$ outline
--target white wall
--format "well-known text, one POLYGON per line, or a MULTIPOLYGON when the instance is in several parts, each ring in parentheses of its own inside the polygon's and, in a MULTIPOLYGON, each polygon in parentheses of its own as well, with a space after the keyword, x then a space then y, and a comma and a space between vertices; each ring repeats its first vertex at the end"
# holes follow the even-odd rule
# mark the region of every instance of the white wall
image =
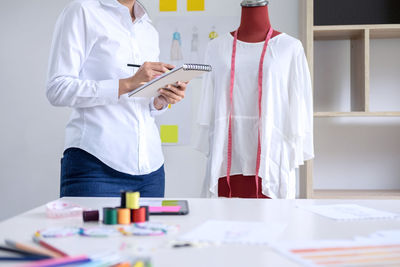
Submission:
MULTIPOLYGON (((67 108, 55 108, 50 106, 45 97, 45 84, 48 55, 52 33, 57 16, 69 0, 42 0, 26 1, 4 1, 0 10, 0 31, 2 35, 0 46, 0 76, 2 96, 0 100, 1 126, 0 139, 1 148, 0 153, 0 220, 11 216, 58 197, 59 193, 59 178, 60 158, 62 154, 64 134, 64 128, 70 112, 67 108)), ((166 194, 170 197, 200 197, 200 189, 204 176, 205 158, 189 146, 181 147, 165 147, 167 183, 166 194)), ((318 155, 330 154, 331 149, 337 147, 329 141, 334 137, 343 138, 347 137, 347 130, 351 127, 351 138, 358 140, 359 146, 364 148, 360 155, 349 155, 353 158, 361 156, 360 163, 367 164, 362 159, 364 151, 373 158, 377 165, 384 164, 379 154, 373 156, 366 147, 372 143, 369 139, 359 139, 359 135, 365 135, 371 128, 364 129, 344 124, 338 129, 329 123, 321 126, 322 131, 318 130, 315 143, 322 148, 317 150, 318 155), (336 132, 341 132, 343 136, 337 136, 336 132)), ((240 11, 239 0, 206 0, 207 11, 203 13, 185 13, 186 0, 179 0, 179 12, 158 14, 158 0, 142 0, 155 22, 159 16, 205 16, 210 15, 237 16, 239 22, 240 11)), ((276 28, 297 37, 299 31, 298 0, 272 0, 270 6, 271 19, 276 28)), ((374 147, 382 150, 391 149, 388 157, 384 158, 385 163, 383 171, 393 178, 398 178, 398 166, 394 152, 399 150, 398 134, 400 130, 397 123, 383 130, 373 125, 370 137, 386 133, 384 145, 375 143, 374 147)), ((317 182, 318 186, 337 186, 340 180, 335 179, 336 161, 343 156, 337 151, 335 158, 320 158, 326 160, 317 166, 316 171, 322 182, 317 182), (326 171, 330 172, 332 176, 326 176, 326 171)), ((396 180, 392 179, 382 184, 377 180, 368 179, 369 186, 399 186, 396 180)), ((351 175, 358 176, 359 165, 347 167, 351 175)), ((391 81, 392 87, 399 84, 397 77, 391 77, 377 83, 391 81)), ((376 174, 362 173, 372 178, 381 177, 376 174)), ((194 101, 193 110, 196 115, 198 101, 194 101)), ((382 65, 385 60, 377 58, 377 65, 382 65)), ((384 49, 378 53, 385 55, 384 49)), ((193 87, 200 87, 198 82, 193 87)), ((195 92, 194 99, 198 99, 195 92)), ((335 55, 330 55, 333 60, 335 55)))
POLYGON ((45 96, 45 84, 48 54, 55 20, 68 0, 61 0, 53 1, 49 0, 31 1, 3 1, 0 10, 0 30, 1 34, 0 49, 0 76, 1 86, 0 109, 1 123, 0 142, 1 146, 0 155, 0 219, 11 216, 55 198, 59 195, 59 163, 63 145, 64 127, 70 112, 66 109, 58 109, 50 106, 45 96))

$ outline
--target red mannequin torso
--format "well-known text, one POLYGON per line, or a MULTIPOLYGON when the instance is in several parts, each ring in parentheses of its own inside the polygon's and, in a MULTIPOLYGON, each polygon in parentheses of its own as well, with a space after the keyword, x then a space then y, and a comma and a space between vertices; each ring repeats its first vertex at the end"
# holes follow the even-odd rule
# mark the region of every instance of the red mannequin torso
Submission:
MULTIPOLYGON (((268 6, 262 6, 258 7, 242 7, 241 23, 238 30, 238 40, 251 43, 263 42, 266 38, 271 25, 269 17, 268 6)), ((251 198, 257 198, 255 176, 234 175, 230 177, 231 195, 232 197, 251 198)), ((229 197, 229 189, 226 177, 221 177, 218 182, 218 196, 223 197, 229 197)), ((270 198, 262 193, 261 187, 262 181, 259 176, 259 184, 258 197, 261 198, 270 198)), ((280 32, 273 30, 272 38, 280 34, 280 32)), ((230 33, 234 36, 234 31, 230 33)))
MULTIPOLYGON (((241 22, 238 31, 238 39, 241 41, 252 43, 264 41, 271 26, 269 17, 268 4, 267 6, 251 7, 242 7, 241 22)), ((280 34, 280 32, 273 30, 272 38, 280 34)), ((234 35, 234 31, 230 34, 234 35)))

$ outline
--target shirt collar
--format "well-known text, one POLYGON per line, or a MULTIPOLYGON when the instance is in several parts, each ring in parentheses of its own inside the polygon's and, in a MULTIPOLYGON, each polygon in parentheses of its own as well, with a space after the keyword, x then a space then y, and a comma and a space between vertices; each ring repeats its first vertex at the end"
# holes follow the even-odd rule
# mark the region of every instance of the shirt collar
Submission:
MULTIPOLYGON (((136 0, 134 6, 134 14, 136 19, 139 20, 144 20, 151 21, 143 5, 136 0)), ((118 2, 118 0, 99 0, 103 5, 115 8, 125 7, 123 5, 118 2)))

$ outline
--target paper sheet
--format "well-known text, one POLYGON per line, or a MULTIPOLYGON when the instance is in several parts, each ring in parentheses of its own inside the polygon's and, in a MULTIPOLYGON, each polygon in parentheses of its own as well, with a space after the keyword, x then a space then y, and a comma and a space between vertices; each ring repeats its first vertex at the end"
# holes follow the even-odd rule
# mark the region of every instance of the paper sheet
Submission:
POLYGON ((204 11, 205 9, 205 5, 204 0, 187 0, 187 11, 204 11))
POLYGON ((178 125, 161 125, 160 128, 160 134, 162 143, 178 143, 179 129, 178 125))
POLYGON ((177 11, 177 0, 160 0, 159 3, 159 8, 161 12, 166 12, 177 11))
POLYGON ((223 243, 228 244, 232 243, 243 244, 263 245, 267 245, 271 242, 276 240, 282 233, 286 227, 286 224, 271 222, 266 223, 264 222, 250 222, 228 221, 223 221, 209 220, 190 232, 185 234, 179 238, 179 240, 191 242, 206 242, 219 244, 223 243))
MULTIPOLYGON (((394 229, 392 230, 386 230, 378 231, 374 233, 367 237, 357 237, 356 240, 372 240, 370 239, 377 240, 384 240, 395 241, 400 243, 400 230, 398 229, 394 229)), ((400 254, 400 250, 399 248, 399 252, 400 254)))
POLYGON ((179 212, 181 210, 181 206, 169 206, 155 207, 151 207, 150 205, 149 210, 149 212, 153 213, 166 212, 179 212))
POLYGON ((327 217, 331 219, 338 220, 359 220, 382 219, 392 219, 399 218, 399 214, 373 209, 354 204, 337 204, 333 205, 313 205, 307 206, 303 205, 297 207, 304 209, 319 215, 327 217))
POLYGON ((381 240, 370 239, 361 241, 353 240, 329 240, 289 243, 285 243, 274 246, 277 251, 283 255, 304 266, 316 267, 317 266, 400 266, 400 242, 396 242, 389 240, 381 240))

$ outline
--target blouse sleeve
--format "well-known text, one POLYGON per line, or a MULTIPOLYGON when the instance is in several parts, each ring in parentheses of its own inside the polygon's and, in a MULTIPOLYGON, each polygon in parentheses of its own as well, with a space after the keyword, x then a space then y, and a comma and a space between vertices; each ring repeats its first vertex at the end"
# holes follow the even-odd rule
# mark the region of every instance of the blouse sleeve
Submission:
POLYGON ((83 80, 79 78, 79 74, 84 63, 88 53, 87 34, 87 26, 84 9, 79 2, 73 2, 66 7, 57 22, 55 29, 50 55, 47 86, 47 97, 51 104, 58 106, 66 106, 79 108, 96 106, 101 105, 113 104, 118 102, 118 98, 119 80, 83 80))
POLYGON ((292 154, 291 167, 296 168, 304 164, 304 161, 312 159, 314 157, 313 134, 313 103, 311 79, 309 69, 303 48, 300 44, 292 64, 290 92, 290 112, 292 144, 294 148, 294 156, 292 154))
MULTIPOLYGON (((212 121, 214 112, 214 75, 213 71, 206 73, 203 77, 201 95, 199 107, 197 117, 197 135, 195 139, 195 148, 206 155, 210 154, 209 153, 209 142, 210 126, 212 125, 212 121)), ((212 50, 209 43, 206 51, 205 60, 205 64, 209 64, 212 65, 212 56, 211 54, 212 50)))

